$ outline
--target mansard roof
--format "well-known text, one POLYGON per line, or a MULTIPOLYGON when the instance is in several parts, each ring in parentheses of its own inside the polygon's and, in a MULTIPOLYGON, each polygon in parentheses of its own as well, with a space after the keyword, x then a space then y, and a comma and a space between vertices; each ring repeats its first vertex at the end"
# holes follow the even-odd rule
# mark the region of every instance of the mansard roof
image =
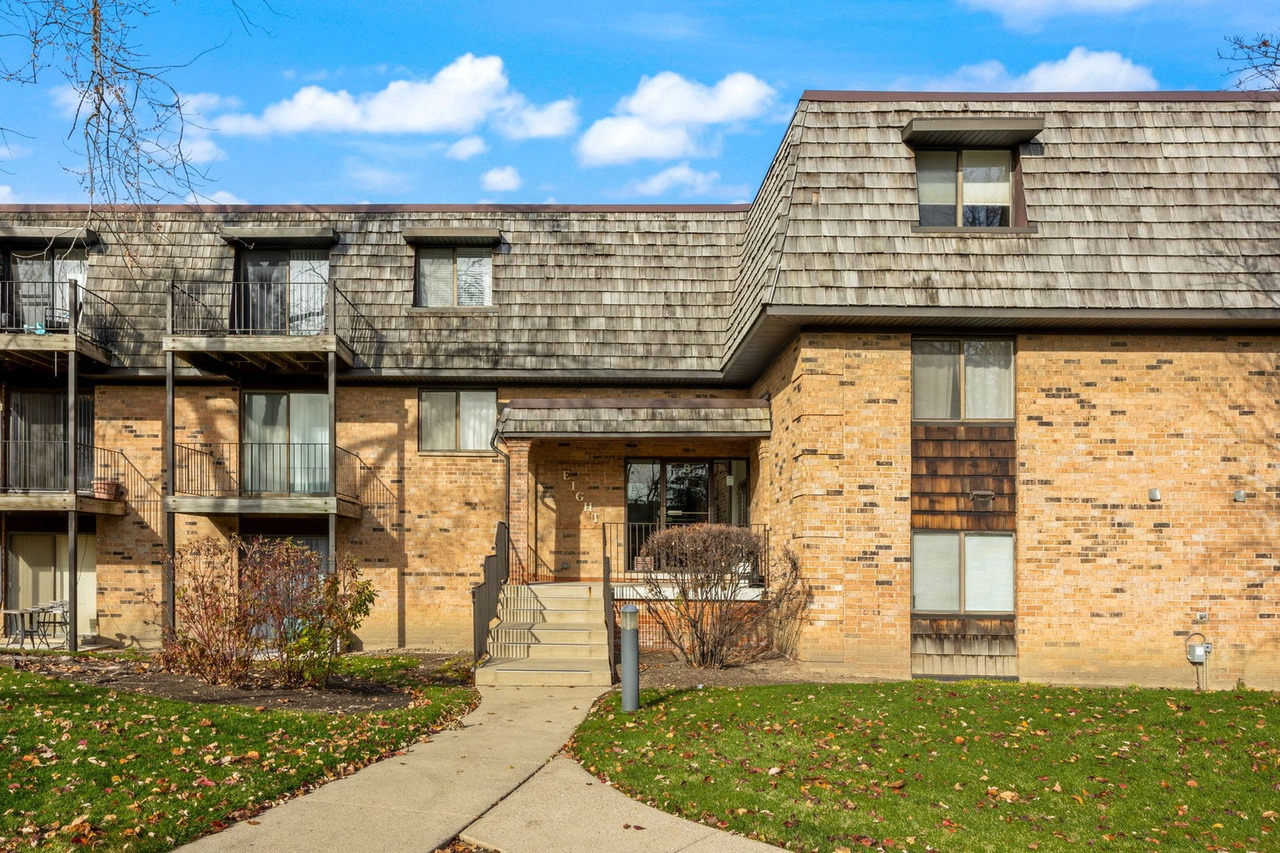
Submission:
POLYGON ((91 265, 91 286, 116 303, 131 325, 117 347, 119 369, 158 371, 169 283, 174 280, 231 280, 236 244, 247 235, 335 234, 330 276, 377 333, 352 370, 356 376, 445 380, 526 381, 747 383, 798 328, 844 326, 986 330, 1079 328, 1274 329, 1280 321, 1280 107, 1272 93, 922 94, 806 91, 752 205, 687 206, 445 205, 166 206, 118 210, 52 205, 0 206, 0 226, 19 229, 95 228, 102 236, 91 265), (921 229, 918 224, 914 147, 1007 145, 1014 149, 1026 223, 1003 229, 921 229), (446 310, 412 308, 414 246, 444 244, 453 230, 464 244, 495 246, 492 308, 446 310))

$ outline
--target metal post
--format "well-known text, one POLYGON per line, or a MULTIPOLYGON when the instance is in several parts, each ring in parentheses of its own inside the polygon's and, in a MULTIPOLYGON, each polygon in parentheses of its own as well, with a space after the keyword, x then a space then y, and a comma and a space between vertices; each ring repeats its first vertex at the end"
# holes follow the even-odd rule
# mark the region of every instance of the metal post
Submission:
POLYGON ((634 604, 628 603, 621 610, 621 703, 622 711, 630 713, 638 710, 639 706, 638 618, 638 609, 634 604))
POLYGON ((79 558, 78 547, 78 488, 79 474, 78 467, 79 457, 78 354, 73 341, 68 357, 67 386, 67 455, 68 489, 71 499, 71 508, 67 517, 68 535, 68 624, 66 628, 67 648, 70 653, 78 652, 77 630, 79 610, 78 601, 79 594, 78 583, 79 558))
MULTIPOLYGON (((164 499, 165 539, 167 558, 162 574, 162 628, 166 639, 176 626, 175 596, 176 518, 172 506, 172 499, 175 494, 175 356, 173 350, 165 352, 166 382, 165 413, 163 429, 164 435, 164 499)), ((170 325, 172 322, 172 310, 170 310, 170 325)))

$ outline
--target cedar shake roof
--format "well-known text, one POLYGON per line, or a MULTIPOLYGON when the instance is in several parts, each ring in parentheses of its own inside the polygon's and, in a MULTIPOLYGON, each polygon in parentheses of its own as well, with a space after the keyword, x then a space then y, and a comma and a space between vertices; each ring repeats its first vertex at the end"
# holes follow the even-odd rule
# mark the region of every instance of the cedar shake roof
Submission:
POLYGON ((91 258, 89 287, 113 302, 125 320, 114 344, 116 372, 160 375, 170 282, 231 281, 237 248, 224 240, 330 241, 331 279, 368 324, 356 350, 352 378, 428 381, 747 384, 801 327, 876 326, 1009 330, 1069 328, 1268 329, 1280 327, 1280 107, 1271 93, 941 94, 806 92, 751 206, 412 205, 166 206, 117 210, 51 205, 0 205, 0 247, 33 233, 99 233, 102 242, 91 258), (1004 133, 1016 146, 1027 226, 1000 230, 918 228, 915 159, 911 144, 928 145, 956 134, 976 145, 1004 133), (492 307, 452 310, 413 308, 415 244, 441 245, 450 232, 494 248, 492 307))
POLYGON ((741 399, 640 399, 636 398, 576 399, 515 399, 508 403, 498 421, 498 432, 505 438, 632 438, 655 437, 727 437, 750 438, 768 437, 771 429, 769 401, 741 399))

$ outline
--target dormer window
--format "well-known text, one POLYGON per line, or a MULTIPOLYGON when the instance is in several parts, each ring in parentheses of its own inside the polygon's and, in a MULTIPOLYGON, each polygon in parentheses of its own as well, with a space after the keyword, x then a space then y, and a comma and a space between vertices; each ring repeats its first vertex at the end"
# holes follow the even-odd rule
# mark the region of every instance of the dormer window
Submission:
POLYGON ((994 229, 1029 230, 1021 190, 1020 147, 1033 139, 1043 128, 1043 118, 1035 116, 952 117, 913 118, 902 131, 903 142, 915 151, 918 205, 917 225, 921 230, 938 229, 990 230, 994 229))
POLYGON ((1012 191, 1011 187, 1012 155, 1008 150, 963 149, 948 151, 917 151, 916 156, 919 205, 919 225, 929 227, 995 228, 1011 226, 1012 191))

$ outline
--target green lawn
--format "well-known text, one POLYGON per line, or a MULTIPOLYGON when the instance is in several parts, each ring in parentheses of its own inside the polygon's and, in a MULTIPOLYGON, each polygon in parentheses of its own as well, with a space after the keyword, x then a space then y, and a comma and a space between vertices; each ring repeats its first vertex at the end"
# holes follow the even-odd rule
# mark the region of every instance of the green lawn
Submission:
POLYGON ((587 767, 637 798, 675 814, 796 850, 862 849, 968 851, 1147 850, 1280 851, 1280 695, 1242 690, 1199 695, 1188 691, 1056 688, 1027 684, 915 681, 890 684, 794 685, 642 694, 641 711, 631 716, 620 711, 616 692, 602 700, 575 736, 574 751, 587 767))
POLYGON ((37 675, 0 669, 0 850, 36 848, 54 851, 85 847, 112 850, 165 850, 254 812, 291 792, 350 771, 422 738, 445 716, 456 714, 473 703, 474 692, 463 688, 425 687, 413 707, 369 714, 322 714, 187 703, 109 691, 37 675))

